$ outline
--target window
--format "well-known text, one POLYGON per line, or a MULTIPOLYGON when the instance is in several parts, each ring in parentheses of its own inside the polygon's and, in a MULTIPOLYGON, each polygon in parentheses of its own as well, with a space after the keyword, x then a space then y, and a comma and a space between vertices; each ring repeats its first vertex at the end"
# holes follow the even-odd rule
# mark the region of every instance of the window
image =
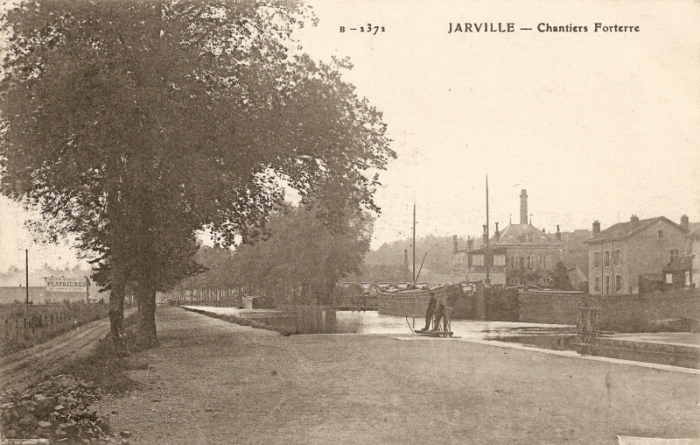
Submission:
POLYGON ((610 278, 609 276, 605 276, 604 279, 604 286, 605 294, 609 294, 610 292, 610 278))
POLYGON ((601 263, 601 252, 595 252, 594 255, 594 266, 595 268, 599 268, 601 263))
POLYGON ((604 256, 604 267, 609 267, 610 265, 610 253, 609 251, 605 251, 604 256))
POLYGON ((663 230, 658 230, 658 237, 659 239, 663 238, 663 230))
POLYGON ((621 251, 620 249, 616 249, 614 253, 614 265, 617 266, 621 266, 622 261, 621 260, 621 251))
POLYGON ((595 292, 599 292, 600 290, 600 279, 599 277, 595 277, 594 286, 594 290, 595 292))
POLYGON ((472 255, 473 265, 478 266, 484 266, 484 256, 481 254, 477 255, 472 255))
POLYGON ((672 262, 676 259, 679 258, 679 250, 677 249, 674 249, 670 250, 670 262, 672 262))
POLYGON ((527 268, 532 270, 533 269, 535 268, 535 256, 531 255, 528 255, 527 258, 527 268))
POLYGON ((548 260, 547 262, 548 257, 547 256, 543 256, 543 269, 545 269, 546 271, 548 264, 548 260))
POLYGON ((494 256, 494 266, 505 266, 506 264, 506 256, 501 254, 499 254, 494 256))
POLYGON ((618 293, 622 291, 622 278, 620 275, 616 275, 615 280, 615 291, 618 293))

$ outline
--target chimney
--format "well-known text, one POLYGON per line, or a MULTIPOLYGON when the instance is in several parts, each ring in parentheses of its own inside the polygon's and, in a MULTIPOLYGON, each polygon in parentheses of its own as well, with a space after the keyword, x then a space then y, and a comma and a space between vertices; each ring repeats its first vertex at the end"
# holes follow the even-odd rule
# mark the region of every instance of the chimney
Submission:
POLYGON ((600 224, 601 223, 597 220, 593 222, 593 226, 592 228, 593 234, 594 236, 600 233, 601 230, 599 229, 601 228, 600 224))
POLYGON ((689 218, 688 216, 684 214, 681 218, 681 222, 680 225, 683 230, 687 232, 689 232, 690 227, 689 224, 689 218))
POLYGON ((496 240, 498 240, 500 237, 500 233, 498 227, 499 222, 496 222, 495 225, 496 228, 494 234, 496 240))
POLYGON ((453 252, 455 252, 455 254, 458 250, 458 239, 457 235, 453 235, 453 252))
POLYGON ((486 245, 488 241, 487 225, 483 225, 483 230, 484 228, 483 235, 483 239, 484 245, 486 245))
POLYGON ((525 189, 522 189, 520 197, 520 224, 527 224, 528 222, 528 215, 527 198, 528 196, 525 189))
POLYGON ((468 237, 467 243, 467 247, 468 251, 472 251, 473 249, 474 238, 468 237))
POLYGON ((561 241, 561 237, 562 238, 559 225, 555 226, 557 227, 556 236, 557 240, 561 241))
POLYGON ((630 219, 631 225, 633 228, 638 226, 639 224, 639 219, 637 215, 632 215, 630 219))

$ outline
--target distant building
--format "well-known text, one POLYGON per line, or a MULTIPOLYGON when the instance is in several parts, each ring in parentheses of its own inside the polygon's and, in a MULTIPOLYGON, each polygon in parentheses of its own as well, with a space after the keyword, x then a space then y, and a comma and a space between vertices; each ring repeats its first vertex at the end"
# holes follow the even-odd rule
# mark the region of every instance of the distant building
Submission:
POLYGON ((505 286, 507 284, 506 255, 506 249, 495 246, 488 246, 488 256, 486 247, 468 252, 468 258, 467 279, 471 282, 476 282, 485 281, 488 275, 489 282, 493 285, 501 285, 505 286), (487 259, 489 261, 488 274, 487 271, 487 259))
POLYGON ((658 284, 659 279, 663 280, 663 269, 682 256, 686 243, 688 220, 687 216, 682 216, 680 225, 663 216, 641 220, 634 214, 628 222, 618 223, 601 232, 599 220, 593 223, 593 237, 586 241, 588 247, 589 275, 589 293, 595 295, 634 294, 646 291, 645 286, 650 289, 658 284))
POLYGON ((488 250, 485 245, 486 229, 483 234, 484 239, 479 249, 473 249, 469 240, 467 250, 458 250, 455 245, 453 268, 454 272, 466 276, 469 281, 481 281, 486 278, 487 268, 491 284, 511 286, 536 282, 540 282, 548 277, 558 262, 562 260, 563 246, 558 228, 555 235, 546 234, 543 230, 538 229, 528 222, 527 197, 526 190, 522 190, 520 197, 520 224, 509 224, 501 233, 496 222, 496 229, 493 236, 489 238, 488 250))
POLYGON ((562 232, 561 236, 563 245, 563 258, 562 260, 568 269, 577 268, 582 272, 585 277, 584 281, 587 282, 588 270, 588 247, 584 242, 591 238, 592 234, 591 230, 583 229, 576 229, 571 232, 562 232))
MULTIPOLYGON (((479 241, 469 237, 467 240, 467 247, 463 249, 459 248, 457 235, 453 235, 453 260, 451 272, 453 281, 463 281, 466 277, 468 269, 469 254, 475 247, 475 241, 479 241)), ((481 246, 480 241, 477 247, 481 246)))
MULTIPOLYGON (((68 301, 72 302, 77 301, 88 301, 95 302, 109 299, 109 291, 105 292, 99 292, 99 287, 90 281, 85 277, 68 277, 63 276, 59 277, 44 277, 46 286, 29 286, 29 293, 28 298, 31 303, 36 304, 51 302, 55 303, 68 301)), ((20 285, 18 286, 0 286, 0 304, 12 303, 16 301, 21 302, 25 302, 27 298, 27 288, 20 285)))
POLYGON ((690 282, 696 287, 700 286, 700 228, 697 228, 689 233, 687 237, 685 256, 689 257, 691 263, 690 282))

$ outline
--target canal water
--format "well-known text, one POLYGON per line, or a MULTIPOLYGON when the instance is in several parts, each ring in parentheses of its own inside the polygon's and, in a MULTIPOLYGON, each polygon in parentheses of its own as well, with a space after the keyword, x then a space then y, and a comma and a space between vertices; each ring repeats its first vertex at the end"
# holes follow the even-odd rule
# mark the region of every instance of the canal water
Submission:
MULTIPOLYGON (((555 334, 571 334, 575 332, 575 326, 514 322, 463 320, 453 320, 451 326, 454 336, 466 339, 489 340, 508 339, 514 337, 529 336, 534 337, 555 334)), ((344 334, 383 335, 412 335, 412 329, 422 329, 425 324, 424 318, 402 317, 377 314, 377 311, 335 311, 335 333, 344 334)), ((255 310, 224 307, 192 306, 186 307, 212 313, 248 318, 274 313, 279 311, 261 309, 255 310)))

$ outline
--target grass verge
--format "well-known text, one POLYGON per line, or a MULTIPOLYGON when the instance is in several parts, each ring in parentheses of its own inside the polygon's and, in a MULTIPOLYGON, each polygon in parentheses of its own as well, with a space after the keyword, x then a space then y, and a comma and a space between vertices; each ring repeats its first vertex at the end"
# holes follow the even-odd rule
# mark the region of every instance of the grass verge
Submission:
MULTIPOLYGON (((137 388, 138 384, 128 376, 127 370, 140 369, 143 365, 135 361, 130 355, 126 355, 115 348, 111 338, 107 337, 100 341, 92 353, 87 356, 78 358, 59 369, 59 374, 71 375, 94 384, 105 392, 112 394, 121 394, 137 388)), ((137 343, 127 337, 124 341, 132 344, 137 343)), ((127 349, 131 352, 139 352, 132 349, 127 349)))
POLYGON ((136 316, 132 315, 124 319, 125 334, 122 340, 122 345, 117 347, 109 335, 102 339, 89 355, 73 360, 61 368, 58 373, 62 374, 71 375, 94 384, 106 393, 118 395, 138 388, 138 383, 129 377, 127 371, 138 369, 145 369, 148 365, 132 355, 141 351, 137 340, 136 323, 136 316))
POLYGON ((287 336, 300 333, 295 327, 287 326, 271 326, 251 319, 229 315, 219 314, 191 308, 181 307, 182 309, 225 321, 236 324, 260 329, 264 329, 277 332, 282 335, 287 336))
POLYGON ((72 360, 50 375, 43 376, 39 381, 23 391, 9 389, 0 395, 0 442, 6 439, 29 440, 33 443, 77 443, 127 444, 130 442, 113 435, 107 418, 90 409, 90 405, 104 394, 123 394, 139 387, 138 383, 129 377, 127 370, 147 368, 146 363, 134 357, 133 353, 138 352, 132 317, 125 319, 127 332, 120 347, 116 347, 110 336, 103 338, 89 355, 72 360))

